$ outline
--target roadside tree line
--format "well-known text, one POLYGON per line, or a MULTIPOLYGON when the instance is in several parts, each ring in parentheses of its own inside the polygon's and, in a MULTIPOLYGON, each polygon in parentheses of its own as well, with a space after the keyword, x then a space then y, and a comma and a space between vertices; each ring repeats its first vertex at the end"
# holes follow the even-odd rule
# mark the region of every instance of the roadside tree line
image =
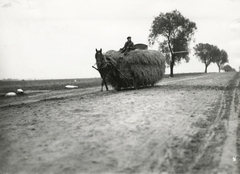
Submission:
POLYGON ((216 63, 218 67, 220 73, 221 68, 222 70, 223 68, 225 63, 228 63, 228 55, 226 51, 222 49, 221 51, 217 46, 206 43, 207 44, 199 43, 194 48, 195 54, 199 59, 201 62, 205 64, 205 73, 207 73, 207 69, 210 64, 212 63, 216 63))
MULTIPOLYGON (((155 17, 152 23, 151 27, 148 42, 149 40, 149 45, 153 45, 157 41, 159 45, 159 50, 165 54, 166 58, 166 62, 170 68, 170 76, 172 77, 174 76, 173 69, 176 64, 181 62, 181 60, 186 60, 184 61, 189 62, 190 58, 189 57, 190 50, 189 45, 193 38, 194 34, 197 29, 196 23, 191 21, 183 16, 179 11, 175 10, 167 13, 160 13, 159 16, 155 17)), ((216 63, 220 72, 221 69, 224 69, 224 64, 228 62, 228 55, 226 51, 217 47, 217 46, 206 43, 198 43, 194 48, 194 54, 201 62, 205 64, 205 73, 207 73, 208 66, 212 63, 216 63)))

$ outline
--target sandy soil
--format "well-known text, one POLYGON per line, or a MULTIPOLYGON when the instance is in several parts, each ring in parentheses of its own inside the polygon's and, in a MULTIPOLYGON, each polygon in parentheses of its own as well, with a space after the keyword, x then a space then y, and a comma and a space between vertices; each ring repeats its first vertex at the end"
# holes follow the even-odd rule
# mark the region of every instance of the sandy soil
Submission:
POLYGON ((217 73, 198 76, 165 79, 154 87, 135 90, 124 90, 117 92, 113 90, 100 92, 100 86, 96 88, 55 91, 28 91, 28 96, 12 98, 1 101, 0 106, 0 174, 25 173, 44 173, 48 174, 71 173, 188 173, 240 173, 240 131, 239 121, 240 73, 217 73))

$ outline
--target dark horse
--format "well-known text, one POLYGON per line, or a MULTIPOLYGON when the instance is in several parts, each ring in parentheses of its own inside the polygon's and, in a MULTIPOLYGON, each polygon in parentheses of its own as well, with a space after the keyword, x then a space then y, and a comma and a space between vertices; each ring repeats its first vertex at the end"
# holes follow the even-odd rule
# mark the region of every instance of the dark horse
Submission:
POLYGON ((95 60, 96 58, 97 69, 99 72, 101 76, 102 80, 101 87, 101 91, 103 91, 103 85, 105 85, 107 92, 108 90, 108 88, 106 80, 107 75, 108 75, 113 72, 114 72, 116 65, 115 66, 113 60, 110 59, 105 57, 102 53, 102 49, 99 50, 99 52, 96 48, 95 60))

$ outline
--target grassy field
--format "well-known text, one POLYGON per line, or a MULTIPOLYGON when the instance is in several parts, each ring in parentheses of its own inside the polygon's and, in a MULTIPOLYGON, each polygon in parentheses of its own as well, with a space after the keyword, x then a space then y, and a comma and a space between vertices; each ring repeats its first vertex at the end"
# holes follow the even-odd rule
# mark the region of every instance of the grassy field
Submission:
MULTIPOLYGON (((79 87, 80 88, 85 88, 97 86, 100 86, 101 82, 101 78, 82 78, 80 79, 61 79, 41 80, 1 80, 0 83, 0 95, 3 95, 8 92, 16 92, 17 89, 23 89, 24 91, 29 90, 64 90, 66 85, 75 85, 79 87)), ((202 73, 185 73, 181 74, 175 74, 175 77, 197 75, 204 74, 202 73)), ((163 78, 168 78, 170 74, 166 74, 163 78)))
POLYGON ((99 78, 83 78, 81 79, 64 79, 44 80, 24 80, 20 81, 16 80, 11 80, 3 81, 5 80, 0 81, 0 93, 4 93, 12 91, 13 92, 20 88, 21 89, 25 90, 23 91, 30 90, 60 90, 65 89, 65 86, 68 85, 75 85, 79 87, 80 88, 86 88, 100 85, 101 81, 101 79, 99 78))

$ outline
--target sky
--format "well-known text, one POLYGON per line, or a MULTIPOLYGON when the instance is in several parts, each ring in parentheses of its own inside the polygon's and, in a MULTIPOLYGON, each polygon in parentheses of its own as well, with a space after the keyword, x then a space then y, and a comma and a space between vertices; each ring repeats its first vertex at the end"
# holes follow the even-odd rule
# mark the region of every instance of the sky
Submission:
MULTIPOLYGON (((240 65, 240 0, 0 0, 0 79, 54 79, 77 78, 85 78, 100 77, 99 72, 92 68, 95 63, 95 49, 102 48, 103 52, 110 50, 118 50, 123 46, 126 41, 127 36, 131 36, 134 43, 141 43, 148 44, 148 36, 150 32, 151 25, 155 17, 162 13, 171 12, 177 9, 183 16, 196 23, 197 27, 193 40, 190 46, 191 50, 189 63, 183 61, 174 67, 174 73, 204 72, 204 64, 199 61, 194 55, 193 47, 199 43, 208 43, 216 46, 220 49, 224 49, 228 53, 229 65, 238 70, 240 65)), ((216 64, 211 64, 208 69, 209 72, 217 72, 218 68, 216 64)), ((158 50, 158 45, 156 44, 148 48, 158 50)), ((167 68, 165 73, 169 74, 169 68, 167 68)))

